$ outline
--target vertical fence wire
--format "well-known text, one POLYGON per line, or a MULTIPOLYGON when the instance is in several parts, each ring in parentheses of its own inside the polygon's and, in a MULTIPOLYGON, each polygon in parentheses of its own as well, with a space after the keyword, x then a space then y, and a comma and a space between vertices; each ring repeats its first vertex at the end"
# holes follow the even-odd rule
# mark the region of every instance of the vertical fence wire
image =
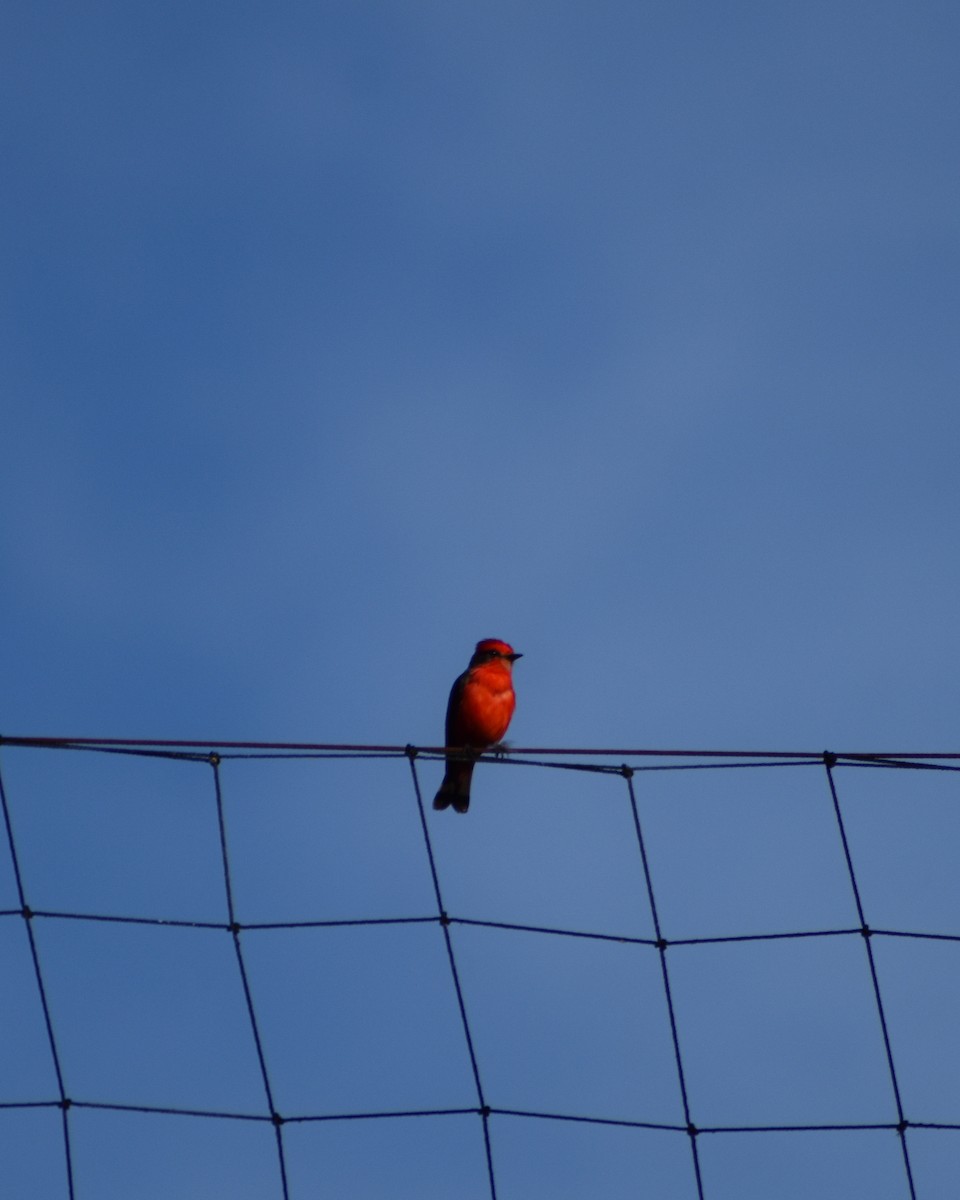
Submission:
POLYGON ((275 1133, 283 1200, 289 1200, 289 1194, 282 1127, 283 1119, 276 1107, 270 1082, 259 1026, 256 1015, 241 943, 242 926, 236 921, 220 771, 221 758, 215 753, 211 753, 209 760, 213 773, 223 874, 229 927, 231 934, 248 1015, 267 1103, 275 1133))
POLYGON ((704 1191, 697 1140, 698 1131, 692 1120, 674 1005, 671 989, 667 955, 668 942, 663 936, 654 891, 648 856, 642 829, 633 778, 635 772, 625 764, 621 769, 627 786, 634 827, 641 859, 646 888, 654 929, 671 1032, 672 1043, 686 1128, 690 1143, 698 1200, 704 1200, 704 1191))
POLYGON ((450 919, 443 902, 439 879, 415 761, 417 754, 416 748, 409 746, 407 752, 422 833, 424 838, 438 912, 439 921, 443 935, 474 1081, 482 1125, 488 1178, 491 1200, 497 1200, 497 1195, 489 1123, 491 1112, 486 1100, 480 1076, 479 1066, 466 1007, 450 930, 450 919))
POLYGON ((75 1194, 69 1116, 71 1102, 66 1091, 60 1054, 56 1038, 33 925, 33 913, 27 903, 22 873, 14 837, 12 820, 3 779, 2 771, 0 771, 0 795, 9 850, 20 907, 28 940, 38 995, 49 1048, 57 1082, 61 1114, 67 1189, 69 1200, 74 1200, 75 1194))
POLYGON ((837 756, 826 750, 823 757, 834 813, 836 820, 866 953, 883 1041, 888 1069, 898 1117, 897 1129, 911 1200, 917 1200, 914 1178, 906 1135, 908 1124, 905 1118, 901 1095, 872 945, 872 932, 866 920, 859 887, 843 818, 834 776, 834 769, 837 764, 837 756))

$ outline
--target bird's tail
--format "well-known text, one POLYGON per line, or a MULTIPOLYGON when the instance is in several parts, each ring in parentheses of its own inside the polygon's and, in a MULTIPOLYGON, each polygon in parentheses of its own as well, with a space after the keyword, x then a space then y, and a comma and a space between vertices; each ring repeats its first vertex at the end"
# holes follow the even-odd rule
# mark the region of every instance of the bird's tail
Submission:
POLYGON ((448 760, 444 778, 433 802, 434 809, 442 810, 452 805, 457 813, 466 813, 469 807, 471 782, 474 766, 474 760, 448 760))

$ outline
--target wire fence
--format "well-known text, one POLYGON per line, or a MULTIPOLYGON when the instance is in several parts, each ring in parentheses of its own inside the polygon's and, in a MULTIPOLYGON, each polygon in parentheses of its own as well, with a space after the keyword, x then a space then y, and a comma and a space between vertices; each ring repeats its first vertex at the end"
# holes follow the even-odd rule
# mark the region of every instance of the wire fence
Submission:
MULTIPOLYGON (((865 834, 857 845, 849 833, 843 779, 916 778, 926 773, 943 781, 942 802, 955 811, 960 754, 513 749, 507 757, 489 761, 496 771, 484 775, 483 790, 468 817, 431 813, 422 773, 434 770, 443 748, 4 737, 0 788, 10 867, 6 890, 0 887, 0 931, 14 962, 19 960, 22 1020, 38 1020, 52 1076, 42 1065, 35 1046, 30 1061, 0 1081, 0 1145, 10 1152, 17 1137, 14 1120, 38 1113, 57 1114, 57 1154, 30 1152, 21 1171, 38 1165, 31 1196, 83 1198, 108 1194, 97 1178, 111 1164, 99 1160, 83 1114, 128 1114, 159 1121, 174 1116, 190 1119, 193 1129, 225 1121, 239 1130, 267 1130, 273 1143, 272 1164, 251 1193, 297 1199, 305 1195, 346 1194, 325 1173, 322 1153, 304 1168, 302 1146, 291 1149, 292 1130, 383 1122, 409 1130, 409 1121, 423 1122, 434 1132, 427 1141, 428 1153, 445 1137, 451 1121, 466 1122, 449 1159, 438 1167, 451 1193, 505 1199, 539 1194, 521 1131, 548 1122, 553 1129, 623 1130, 630 1137, 657 1136, 656 1156, 638 1142, 619 1160, 609 1194, 690 1197, 699 1200, 762 1195, 763 1152, 749 1148, 734 1155, 740 1164, 705 1147, 729 1146, 742 1135, 840 1135, 846 1144, 865 1135, 878 1135, 874 1178, 883 1178, 883 1191, 869 1193, 929 1200, 947 1194, 943 1179, 956 1179, 960 1167, 960 1093, 949 1080, 960 1077, 960 1049, 956 1042, 940 1044, 934 1071, 948 1081, 940 1090, 917 1088, 915 1066, 906 1085, 901 1067, 902 1055, 914 1058, 911 1032, 928 1018, 937 987, 895 974, 879 947, 919 943, 940 948, 939 978, 947 980, 947 992, 960 979, 960 894, 954 907, 950 875, 937 882, 948 890, 939 929, 870 924, 870 903, 861 883, 859 855, 872 849, 865 834), (830 924, 759 928, 768 913, 776 921, 783 917, 777 905, 752 902, 752 927, 721 932, 679 931, 675 900, 662 903, 662 888, 673 896, 704 891, 703 912, 723 906, 719 892, 704 878, 704 857, 692 856, 682 827, 668 823, 679 818, 670 796, 660 797, 658 783, 667 776, 698 774, 696 795, 712 805, 709 819, 735 826, 731 797, 741 793, 750 772, 803 775, 802 809, 821 853, 830 839, 848 895, 842 903, 831 897, 831 909, 844 917, 830 924), (163 972, 163 983, 144 995, 124 992, 131 967, 113 958, 114 946, 75 944, 77 928, 124 929, 140 940, 150 929, 228 934, 234 963, 232 984, 218 976, 216 1003, 227 1010, 219 989, 233 990, 229 1003, 242 1012, 243 1045, 236 1046, 237 1058, 249 1057, 251 1045, 260 1100, 248 1106, 163 1102, 169 1082, 156 1085, 125 1058, 115 1042, 100 1043, 90 1005, 76 981, 101 972, 104 962, 118 962, 115 976, 97 982, 117 992, 117 1023, 141 1030, 163 1020, 163 1009, 210 1000, 199 977, 205 967, 183 977, 163 972), (147 829, 139 847, 135 827, 131 841, 116 840, 106 868, 103 841, 111 842, 110 815, 100 815, 82 837, 51 824, 44 813, 44 789, 54 777, 64 796, 64 811, 90 820, 95 803, 73 792, 77 755, 97 761, 121 759, 134 762, 122 795, 109 794, 111 813, 117 805, 144 811, 136 800, 136 762, 180 763, 191 772, 189 811, 215 819, 215 855, 204 858, 208 874, 216 874, 220 920, 199 912, 86 911, 75 899, 89 892, 92 876, 114 873, 114 895, 152 859, 161 859, 157 877, 173 890, 184 885, 147 829), (246 919, 260 893, 249 882, 257 858, 269 859, 255 868, 277 881, 291 868, 284 858, 268 854, 268 834, 259 838, 246 827, 235 840, 232 825, 242 808, 244 822, 255 808, 262 826, 291 819, 283 813, 283 779, 270 782, 284 763, 299 762, 322 791, 323 774, 334 765, 382 759, 388 794, 339 807, 340 822, 322 832, 323 862, 340 865, 340 877, 376 896, 383 875, 394 869, 389 856, 403 859, 402 869, 421 876, 418 895, 428 894, 431 902, 419 911, 399 911, 392 897, 384 913, 246 919), (286 1029, 278 1016, 278 995, 296 989, 301 976, 310 995, 323 995, 322 1005, 380 989, 385 1003, 392 1003, 392 988, 409 986, 415 1005, 452 1017, 468 1068, 460 1075, 445 1075, 450 1045, 427 1052, 411 1033, 410 1058, 420 1059, 417 1070, 437 1080, 437 1101, 430 1104, 429 1086, 420 1094, 427 1102, 407 1107, 334 1103, 319 1109, 302 1108, 297 1097, 310 1095, 310 1083, 292 1080, 290 1065, 277 1069, 276 1057, 328 1062, 337 1055, 337 1037, 350 1041, 347 1070, 370 1077, 365 1095, 397 1096, 397 1064, 408 1034, 394 1031, 384 1053, 389 1063, 377 1062, 383 1043, 366 1010, 334 1016, 335 1007, 318 1013, 313 1027, 308 1010, 295 1017, 296 1030, 286 1029), (529 870, 516 870, 531 894, 543 889, 535 860, 538 848, 559 835, 565 866, 553 882, 565 889, 565 909, 580 915, 577 906, 582 899, 582 923, 504 919, 508 914, 471 912, 457 873, 481 859, 492 896, 496 891, 501 857, 514 849, 497 823, 507 801, 497 802, 506 779, 521 804, 538 812, 516 859, 527 856, 529 870), (761 970, 757 960, 737 966, 731 957, 735 947, 777 946, 795 955, 800 945, 843 946, 843 968, 864 1000, 850 1019, 872 1048, 869 1067, 857 1067, 861 1060, 830 1032, 842 1003, 835 992, 804 992, 802 968, 795 994, 774 1015, 755 994, 768 986, 744 977, 761 970), (646 1005, 630 1009, 661 1045, 640 1068, 658 1081, 644 1102, 649 1112, 618 1112, 613 1107, 633 1086, 633 1053, 624 1048, 622 1069, 613 1059, 599 1072, 599 1087, 567 1080, 554 1090, 549 1080, 576 1073, 576 1063, 561 1071, 558 1062, 569 1052, 577 1059, 577 1042, 590 1054, 595 1025, 601 1031, 624 1001, 633 1003, 619 972, 655 963, 658 983, 647 976, 646 1005), (754 1111, 771 1112, 771 1119, 744 1121, 736 1115, 750 1110, 749 1099, 731 1097, 761 1075, 765 1047, 799 1029, 802 1056, 807 1037, 828 1041, 828 1049, 807 1047, 810 1056, 820 1055, 819 1081, 812 1085, 798 1058, 796 1079, 779 1080, 783 1093, 791 1093, 791 1112, 801 1113, 808 1092, 811 1119, 777 1119, 776 1105, 761 1098, 754 1111), (534 972, 543 957, 544 970, 558 970, 564 984, 547 1003, 563 1007, 567 997, 595 984, 592 968, 610 963, 611 981, 599 984, 600 1006, 584 1001, 576 1017, 558 1017, 563 1033, 544 1055, 522 1058, 544 1005, 540 995, 527 994, 527 1007, 491 1000, 491 991, 512 992, 529 958, 534 972), (567 827, 551 828, 551 795, 562 772, 564 778, 599 780, 603 799, 580 798, 575 789, 565 811, 589 809, 588 820, 595 825, 614 824, 616 830, 589 850, 601 865, 580 890, 570 882, 577 874, 580 845, 570 843, 567 827), (358 937, 361 930, 378 931, 370 982, 366 990, 356 981, 363 969, 346 949, 338 968, 330 960, 327 949, 314 947, 314 968, 302 965, 309 948, 302 945, 290 957, 278 949, 274 970, 264 967, 262 941, 298 932, 340 930, 358 937), (616 928, 589 928, 592 896, 604 890, 606 848, 623 855, 629 839, 633 879, 646 910, 616 928), (496 963, 503 944, 490 951, 463 940, 486 930, 486 937, 525 935, 535 937, 537 949, 519 951, 513 965, 498 973, 496 963), (417 956, 395 941, 404 930, 437 940, 446 978, 419 969, 417 956), (821 1116, 831 1105, 815 1098, 820 1083, 825 1093, 862 1068, 848 1095, 859 1098, 847 1120, 821 1116), (394 814, 387 841, 394 840, 372 867, 356 849, 370 838, 371 812, 394 814), (542 947, 592 947, 601 955, 605 946, 617 959, 582 959, 589 964, 582 974, 542 947), (257 765, 268 783, 253 799, 230 806, 234 784, 240 793, 243 774, 257 765), (730 1026, 723 1025, 728 1002, 746 1011, 732 1050, 730 1026), (572 1095, 594 1100, 594 1109, 547 1104, 547 1099, 572 1095), (750 1042, 750 1022, 774 1021, 756 1044, 750 1042), (656 1187, 651 1182, 658 1155, 671 1165, 656 1187), (735 1117, 717 1120, 718 1105, 706 1093, 717 1093, 735 1117), (64 973, 63 960, 88 956, 74 976, 64 973), (726 964, 716 969, 702 956, 722 950, 726 964), (517 1094, 542 1096, 544 1104, 524 1105, 515 1101, 517 1094), (907 1021, 890 1019, 889 992, 907 1021), (33 774, 38 755, 54 775, 33 774), (67 905, 48 902, 45 892, 75 900, 67 905), (145 1005, 150 1010, 138 1018, 123 1007, 145 1005), (84 1065, 107 1060, 112 1073, 84 1065), (195 775, 200 772, 207 782, 195 788, 195 775), (403 984, 406 962, 414 978, 403 984), (540 1089, 530 1073, 548 1080, 540 1089), (48 943, 47 930, 56 927, 58 935, 48 943), (660 830, 651 843, 650 823, 660 830), (589 1012, 590 1028, 583 1022, 584 1007, 589 1012), (307 972, 317 968, 320 985, 307 972), (27 959, 16 958, 25 943, 27 959), (238 888, 244 893, 243 907, 238 904, 238 888), (895 1167, 888 1148, 896 1146, 895 1167)), ((771 863, 768 897, 796 857, 803 887, 814 897, 824 884, 824 872, 806 863, 807 832, 801 832, 790 847, 791 829, 776 831, 778 786, 764 785, 769 824, 757 829, 756 816, 734 833, 741 852, 717 838, 717 854, 727 861, 715 866, 719 877, 748 861, 754 865, 775 857, 764 833, 772 829, 782 861, 771 863)), ((366 1170, 383 1170, 385 1194, 443 1195, 409 1168, 401 1185, 392 1149, 366 1170)), ((896 802, 913 825, 926 821, 937 844, 951 837, 951 828, 938 828, 909 790, 896 802)), ((838 1195, 868 1194, 857 1189, 859 1169, 843 1158, 832 1169, 838 1195)), ((291 843, 309 861, 313 838, 319 835, 310 822, 288 831, 291 843)), ((314 791, 300 816, 317 811, 323 796, 314 791)), ((191 839, 191 830, 174 828, 170 835, 174 843, 191 839)), ((883 817, 856 801, 876 829, 883 817)), ((6 1054, 21 1035, 16 1027, 8 1030, 6 1054)), ((596 1197, 608 1194, 597 1180, 587 1190, 596 1197)), ((250 1097, 246 1084, 232 1092, 228 1081, 223 1092, 250 1097)), ((410 998, 397 1000, 408 1022, 410 998)), ((155 952, 138 940, 137 955, 155 952)), ((336 1072, 331 1070, 331 1094, 337 1097, 336 1072)), ((611 865, 611 889, 622 886, 611 865)), ((884 852, 897 853, 896 833, 884 852)), ((844 974, 841 992, 852 990, 844 974)), ((926 870, 921 869, 917 886, 923 886, 926 870)), ((778 1194, 790 1195, 786 1180, 778 1194)), ((110 778, 97 785, 109 792, 110 778)), ((189 1160, 181 1167, 189 1179, 189 1160)))

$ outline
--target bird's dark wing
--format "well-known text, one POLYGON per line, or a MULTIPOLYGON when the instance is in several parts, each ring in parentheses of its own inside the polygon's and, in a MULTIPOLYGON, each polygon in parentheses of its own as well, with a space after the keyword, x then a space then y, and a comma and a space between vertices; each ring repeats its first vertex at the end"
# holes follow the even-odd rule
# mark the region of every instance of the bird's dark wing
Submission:
POLYGON ((465 736, 459 719, 462 695, 468 679, 469 670, 462 673, 455 681, 451 689, 447 707, 445 725, 445 744, 448 748, 465 745, 465 736))

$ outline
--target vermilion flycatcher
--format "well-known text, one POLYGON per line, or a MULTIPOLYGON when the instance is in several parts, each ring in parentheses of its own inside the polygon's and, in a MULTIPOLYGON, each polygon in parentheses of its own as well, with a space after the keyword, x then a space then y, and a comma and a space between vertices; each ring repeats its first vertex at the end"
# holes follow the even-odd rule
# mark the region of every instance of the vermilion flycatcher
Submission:
POLYGON ((475 763, 481 751, 500 742, 506 732, 515 708, 515 696, 512 684, 512 664, 523 655, 513 651, 511 645, 496 639, 486 639, 478 643, 466 671, 457 678, 451 690, 446 713, 445 744, 448 750, 461 750, 460 754, 447 752, 445 777, 432 805, 436 809, 444 809, 452 805, 457 812, 465 813, 469 808, 471 779, 475 763))

